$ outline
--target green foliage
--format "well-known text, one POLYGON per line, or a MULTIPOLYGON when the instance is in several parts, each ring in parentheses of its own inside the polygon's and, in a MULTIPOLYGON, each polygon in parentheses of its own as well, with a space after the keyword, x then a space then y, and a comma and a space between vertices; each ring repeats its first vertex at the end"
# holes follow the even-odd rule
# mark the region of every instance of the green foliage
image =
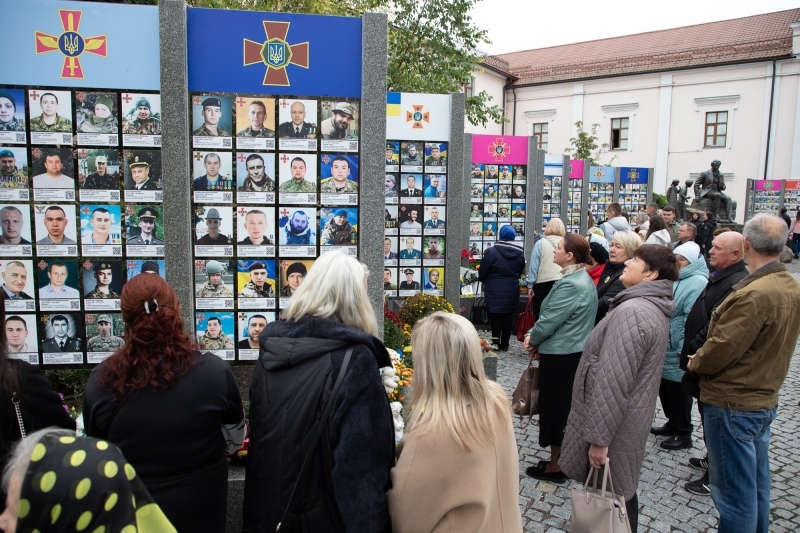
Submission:
POLYGON ((406 299, 401 308, 398 314, 403 323, 412 327, 421 319, 435 312, 440 311, 450 313, 455 313, 451 304, 443 297, 421 294, 417 294, 406 299))
POLYGON ((45 370, 45 374, 56 391, 64 395, 64 400, 67 405, 81 411, 83 403, 83 397, 87 381, 92 369, 69 369, 67 370, 45 370))
POLYGON ((390 318, 384 318, 384 336, 383 341, 385 346, 395 350, 403 348, 407 344, 407 340, 401 328, 396 325, 390 318))
POLYGON ((615 155, 606 163, 601 162, 601 156, 608 151, 609 145, 605 143, 598 145, 597 129, 601 126, 598 124, 592 124, 589 132, 584 131, 584 125, 582 121, 575 122, 577 133, 577 137, 570 138, 570 146, 563 152, 569 154, 571 159, 584 159, 589 161, 590 165, 609 165, 618 157, 615 155))
POLYGON ((657 193, 653 193, 653 203, 657 204, 658 208, 661 209, 665 207, 667 205, 668 201, 666 196, 657 193))

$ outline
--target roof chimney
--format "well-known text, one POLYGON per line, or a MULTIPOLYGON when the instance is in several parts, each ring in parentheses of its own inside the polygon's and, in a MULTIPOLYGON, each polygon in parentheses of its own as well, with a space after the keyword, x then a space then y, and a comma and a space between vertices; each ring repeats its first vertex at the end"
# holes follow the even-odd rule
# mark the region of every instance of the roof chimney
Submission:
POLYGON ((795 56, 800 56, 800 20, 796 21, 797 22, 790 23, 793 33, 792 54, 795 56))

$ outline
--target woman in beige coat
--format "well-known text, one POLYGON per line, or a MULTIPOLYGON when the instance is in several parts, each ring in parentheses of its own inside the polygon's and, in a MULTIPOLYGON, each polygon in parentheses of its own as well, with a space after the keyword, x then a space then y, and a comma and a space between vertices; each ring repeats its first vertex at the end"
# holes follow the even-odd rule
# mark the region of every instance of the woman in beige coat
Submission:
POLYGON ((406 434, 399 444, 397 465, 391 472, 392 488, 387 495, 394 533, 439 533, 452 531, 475 533, 522 533, 519 505, 519 461, 509 402, 500 386, 488 380, 484 373, 479 337, 471 323, 460 315, 438 312, 416 324, 412 334, 415 360, 414 388, 408 403, 410 407, 406 434))

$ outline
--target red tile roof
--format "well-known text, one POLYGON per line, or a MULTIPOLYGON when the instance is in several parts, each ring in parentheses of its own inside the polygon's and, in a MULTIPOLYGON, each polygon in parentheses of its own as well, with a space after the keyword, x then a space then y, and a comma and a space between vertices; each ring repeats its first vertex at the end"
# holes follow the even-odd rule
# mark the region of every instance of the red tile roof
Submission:
POLYGON ((800 20, 800 8, 765 14, 671 29, 497 55, 496 57, 509 63, 508 72, 519 79, 513 83, 518 86, 619 75, 783 57, 791 55, 792 45, 792 30, 788 24, 800 20))

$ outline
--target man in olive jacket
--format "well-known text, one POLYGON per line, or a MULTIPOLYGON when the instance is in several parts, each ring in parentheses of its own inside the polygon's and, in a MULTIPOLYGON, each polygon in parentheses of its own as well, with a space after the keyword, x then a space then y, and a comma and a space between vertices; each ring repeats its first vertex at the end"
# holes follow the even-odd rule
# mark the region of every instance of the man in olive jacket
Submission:
POLYGON ((720 516, 718 532, 741 531, 767 533, 769 524, 770 477, 768 452, 771 422, 776 416, 779 390, 785 380, 800 331, 800 285, 778 260, 786 242, 788 228, 779 217, 759 213, 744 226, 744 257, 752 273, 733 287, 731 295, 713 312, 706 342, 690 359, 688 369, 700 375, 700 400, 703 404, 705 437, 708 451, 711 495, 720 516))

